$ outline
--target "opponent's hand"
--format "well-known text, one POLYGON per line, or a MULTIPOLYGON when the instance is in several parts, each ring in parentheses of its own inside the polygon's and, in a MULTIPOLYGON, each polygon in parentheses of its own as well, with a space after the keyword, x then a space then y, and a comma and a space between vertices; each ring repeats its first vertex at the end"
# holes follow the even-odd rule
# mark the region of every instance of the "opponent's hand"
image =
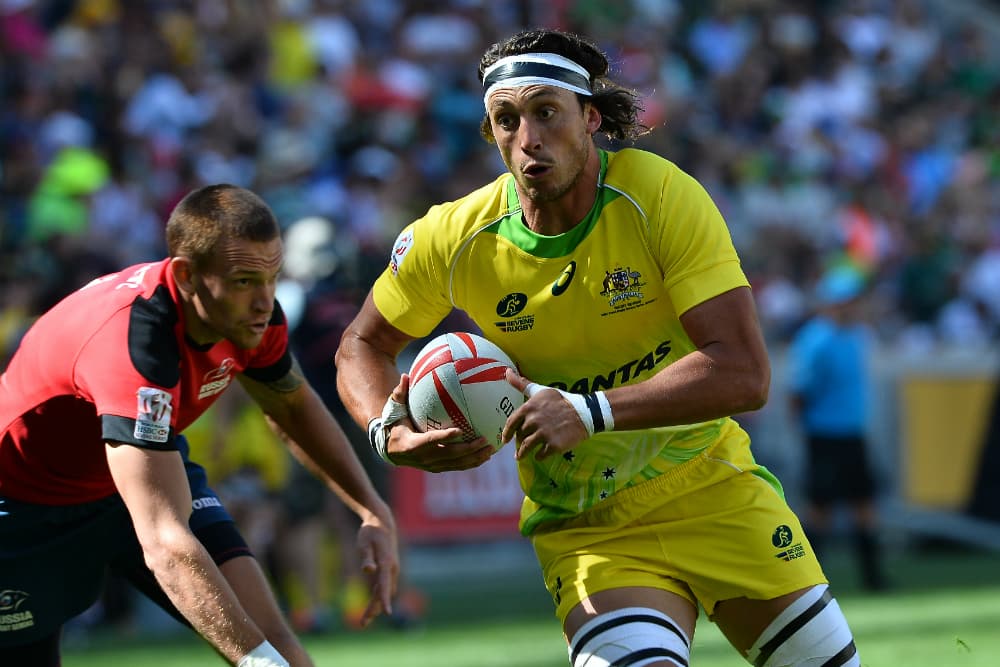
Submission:
POLYGON ((370 587, 371 597, 360 621, 364 628, 381 613, 392 614, 392 600, 397 592, 400 563, 398 548, 398 536, 390 514, 382 518, 372 515, 362 520, 357 537, 357 544, 361 567, 370 587))
MULTIPOLYGON (((386 451, 389 459, 394 464, 417 468, 431 472, 470 469, 483 464, 495 451, 491 444, 483 437, 470 441, 462 441, 462 430, 457 427, 419 432, 408 416, 394 423, 389 427, 386 451)), ((408 404, 409 375, 403 372, 399 384, 393 389, 390 399, 404 406, 408 404)))
POLYGON ((509 416, 506 422, 502 435, 504 442, 508 442, 515 437, 515 459, 522 459, 533 451, 536 459, 540 460, 568 451, 590 436, 577 408, 557 389, 536 384, 509 368, 506 373, 506 380, 526 396, 527 400, 509 416))

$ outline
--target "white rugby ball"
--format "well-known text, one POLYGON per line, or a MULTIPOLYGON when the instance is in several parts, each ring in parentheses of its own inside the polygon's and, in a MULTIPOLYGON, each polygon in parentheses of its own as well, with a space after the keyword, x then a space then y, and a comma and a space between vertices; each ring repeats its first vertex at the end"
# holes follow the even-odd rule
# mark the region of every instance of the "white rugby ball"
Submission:
POLYGON ((429 341, 418 353, 409 371, 410 380, 408 406, 411 418, 420 431, 457 427, 463 431, 462 440, 467 441, 483 436, 498 450, 504 445, 501 435, 507 417, 524 402, 524 395, 504 379, 507 367, 517 370, 515 363, 497 346, 479 335, 465 332, 445 333, 429 341))

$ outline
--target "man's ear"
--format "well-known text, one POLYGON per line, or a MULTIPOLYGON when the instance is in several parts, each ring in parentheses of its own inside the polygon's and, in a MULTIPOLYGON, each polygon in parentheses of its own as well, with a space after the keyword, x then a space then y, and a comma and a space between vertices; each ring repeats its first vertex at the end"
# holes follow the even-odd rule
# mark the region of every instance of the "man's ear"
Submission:
POLYGON ((184 257, 175 257, 170 260, 170 271, 179 290, 184 294, 189 296, 193 294, 195 290, 193 276, 193 267, 190 258, 184 257))
POLYGON ((590 135, 596 134, 599 130, 603 121, 603 117, 601 113, 593 103, 587 103, 585 110, 586 119, 588 131, 590 135))

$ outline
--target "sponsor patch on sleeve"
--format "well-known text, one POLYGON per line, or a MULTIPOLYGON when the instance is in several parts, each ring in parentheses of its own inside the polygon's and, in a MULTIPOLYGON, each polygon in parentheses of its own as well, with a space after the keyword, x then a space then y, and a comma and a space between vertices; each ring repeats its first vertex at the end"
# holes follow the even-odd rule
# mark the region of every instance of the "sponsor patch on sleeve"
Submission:
POLYGON ((133 435, 138 439, 159 443, 167 442, 169 435, 172 412, 172 396, 167 392, 160 389, 141 386, 137 392, 137 413, 133 435))

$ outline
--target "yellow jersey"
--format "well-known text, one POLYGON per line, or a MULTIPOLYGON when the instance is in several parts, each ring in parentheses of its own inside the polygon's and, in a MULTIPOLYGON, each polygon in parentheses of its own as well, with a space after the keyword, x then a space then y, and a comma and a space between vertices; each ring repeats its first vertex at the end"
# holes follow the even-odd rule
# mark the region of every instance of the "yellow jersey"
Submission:
MULTIPOLYGON (((372 287, 376 308, 393 325, 416 338, 426 336, 455 307, 465 312, 481 329, 484 336, 506 351, 526 378, 578 394, 604 390, 645 380, 696 348, 680 325, 679 316, 695 305, 748 283, 722 216, 702 186, 672 162, 643 150, 626 149, 616 152, 601 151, 602 164, 596 201, 584 220, 564 234, 543 237, 525 226, 513 179, 509 173, 458 200, 431 207, 426 215, 407 226, 397 238, 388 266, 372 287)), ((544 525, 576 515, 621 490, 664 473, 724 438, 737 438, 749 445, 749 438, 731 418, 695 424, 598 433, 565 454, 539 461, 530 456, 519 462, 519 477, 526 496, 521 515, 520 531, 527 536, 544 525)))

